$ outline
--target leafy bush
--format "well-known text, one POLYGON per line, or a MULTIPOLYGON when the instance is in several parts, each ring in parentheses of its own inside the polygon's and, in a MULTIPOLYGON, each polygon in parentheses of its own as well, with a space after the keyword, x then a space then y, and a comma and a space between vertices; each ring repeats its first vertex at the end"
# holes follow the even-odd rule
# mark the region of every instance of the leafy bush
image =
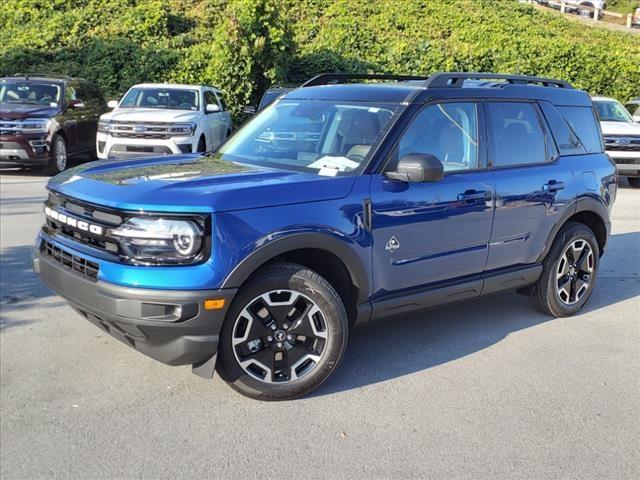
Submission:
POLYGON ((566 79, 589 92, 610 95, 623 100, 640 95, 640 35, 593 28, 512 1, 476 0, 150 0, 4 0, 0 21, 0 75, 28 71, 47 71, 82 76, 96 81, 108 97, 118 96, 134 83, 164 80, 217 85, 226 90, 236 118, 244 105, 256 102, 263 90, 273 83, 301 82, 322 71, 375 72, 425 74, 440 70, 477 70, 542 75, 566 79))

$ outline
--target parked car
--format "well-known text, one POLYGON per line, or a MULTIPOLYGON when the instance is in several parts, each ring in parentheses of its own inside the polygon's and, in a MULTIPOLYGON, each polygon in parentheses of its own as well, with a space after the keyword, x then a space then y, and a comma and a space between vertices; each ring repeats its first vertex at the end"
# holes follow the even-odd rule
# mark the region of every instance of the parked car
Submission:
POLYGON ((95 158, 95 142, 98 118, 105 109, 104 98, 97 87, 84 79, 52 74, 19 74, 0 79, 0 165, 7 167, 15 166, 28 167, 44 167, 49 174, 59 173, 67 168, 70 158, 84 153, 87 159, 95 158))
POLYGON ((637 7, 635 11, 632 18, 632 27, 635 28, 640 28, 640 7, 637 7))
POLYGON ((265 91, 257 107, 253 106, 246 106, 244 109, 244 113, 248 115, 253 115, 261 111, 265 108, 271 104, 280 97, 284 95, 296 87, 282 86, 275 85, 265 91))
POLYGON ((351 328, 377 320, 420 312, 431 307, 519 288, 547 315, 561 317, 578 313, 592 293, 610 229, 610 212, 617 193, 616 168, 605 152, 590 96, 561 80, 494 74, 443 73, 412 78, 383 75, 320 75, 282 97, 232 136, 217 152, 82 166, 51 179, 45 209, 46 221, 36 242, 34 267, 42 279, 85 318, 142 353, 170 365, 192 365, 194 372, 210 379, 216 368, 230 385, 246 396, 268 400, 288 399, 308 393, 327 379, 343 358, 351 328), (296 122, 309 132, 275 147, 264 142, 265 132, 287 130, 296 122), (355 84, 348 81, 396 79, 398 83, 355 84))
POLYGON ((593 101, 600 123, 604 139, 606 152, 616 164, 618 172, 621 176, 627 177, 629 184, 635 188, 640 188, 640 124, 635 123, 628 111, 617 100, 606 97, 593 97, 593 101))
POLYGON ((624 106, 631 115, 635 123, 640 123, 640 98, 636 98, 636 99, 630 101, 624 106))
MULTIPOLYGON (((565 8, 566 12, 576 13, 582 15, 593 17, 593 11, 584 7, 594 8, 598 8, 601 12, 607 9, 607 0, 564 0, 565 8)), ((538 2, 539 3, 547 5, 557 9, 561 8, 562 4, 562 0, 547 0, 538 2)))
POLYGON ((232 122, 222 92, 218 89, 205 86, 169 84, 139 84, 130 88, 119 103, 113 99, 107 105, 114 110, 101 116, 98 127, 97 144, 97 154, 100 159, 125 158, 211 151, 219 147, 232 132, 232 122))

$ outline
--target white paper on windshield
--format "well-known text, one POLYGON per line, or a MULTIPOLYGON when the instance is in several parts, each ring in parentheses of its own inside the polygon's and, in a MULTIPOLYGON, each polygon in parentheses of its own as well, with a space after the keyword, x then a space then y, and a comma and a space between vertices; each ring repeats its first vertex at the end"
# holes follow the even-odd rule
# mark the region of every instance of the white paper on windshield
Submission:
POLYGON ((319 169, 319 175, 325 175, 334 176, 339 172, 356 169, 360 164, 345 157, 324 156, 307 166, 309 167, 319 169))

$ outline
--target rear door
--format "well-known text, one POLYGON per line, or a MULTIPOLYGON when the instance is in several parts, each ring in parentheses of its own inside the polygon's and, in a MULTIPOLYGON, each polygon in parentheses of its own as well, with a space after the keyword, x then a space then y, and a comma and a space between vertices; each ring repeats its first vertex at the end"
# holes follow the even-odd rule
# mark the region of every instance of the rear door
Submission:
POLYGON ((542 252, 551 230, 575 195, 573 177, 570 161, 559 156, 539 106, 534 103, 519 101, 489 102, 485 104, 489 139, 489 161, 493 171, 496 194, 495 212, 487 265, 487 271, 514 266, 534 263, 542 252))
POLYGON ((205 100, 205 120, 210 141, 209 149, 216 149, 221 143, 222 130, 224 127, 222 120, 222 111, 217 112, 206 112, 206 105, 211 104, 217 105, 222 110, 220 103, 212 90, 207 90, 204 92, 205 100))
POLYGON ((493 215, 492 194, 492 176, 485 166, 482 112, 477 103, 457 101, 431 104, 421 109, 402 136, 385 170, 393 170, 398 159, 409 153, 433 154, 443 162, 446 174, 441 181, 425 183, 406 183, 390 180, 381 174, 373 174, 371 184, 374 288, 378 293, 383 294, 461 278, 482 273, 486 262, 493 215))

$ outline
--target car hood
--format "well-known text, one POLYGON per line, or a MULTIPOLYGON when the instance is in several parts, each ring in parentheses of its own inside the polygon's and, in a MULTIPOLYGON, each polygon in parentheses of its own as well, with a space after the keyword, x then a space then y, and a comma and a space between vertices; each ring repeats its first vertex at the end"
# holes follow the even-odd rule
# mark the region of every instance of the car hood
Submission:
POLYGON ((640 135, 640 124, 636 123, 628 122, 616 122, 604 121, 600 122, 603 135, 640 135))
POLYGON ((48 187, 52 190, 86 202, 124 210, 168 212, 217 212, 275 206, 288 204, 312 202, 341 198, 348 195, 355 181, 355 177, 328 177, 294 171, 269 169, 231 162, 212 155, 191 154, 124 161, 102 161, 87 163, 63 172, 50 180, 48 187))
POLYGON ((154 108, 119 108, 101 116, 101 120, 134 121, 153 121, 160 122, 183 121, 188 121, 198 116, 198 112, 189 110, 178 110, 154 108))
POLYGON ((0 118, 3 120, 21 120, 27 118, 50 118, 56 115, 61 111, 60 107, 56 107, 28 104, 4 103, 4 102, 0 104, 0 118))

